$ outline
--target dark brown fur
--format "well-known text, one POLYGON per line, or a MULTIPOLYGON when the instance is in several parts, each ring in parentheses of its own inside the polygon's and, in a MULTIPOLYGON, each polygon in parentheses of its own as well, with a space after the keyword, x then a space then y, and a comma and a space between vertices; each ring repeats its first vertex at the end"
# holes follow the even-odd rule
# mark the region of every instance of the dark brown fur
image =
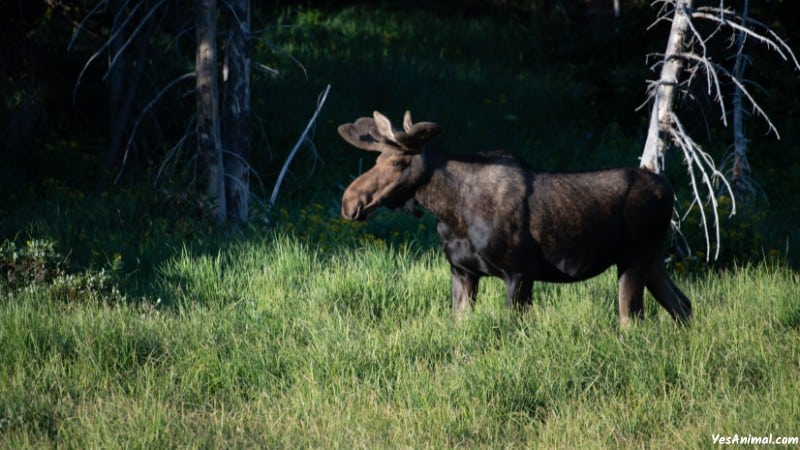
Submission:
POLYGON ((438 125, 427 122, 412 124, 409 112, 404 119, 404 131, 394 129, 385 117, 375 111, 373 118, 366 118, 338 127, 341 136, 356 147, 381 152, 374 167, 352 182, 342 197, 342 215, 348 219, 363 220, 378 206, 397 208, 414 201, 438 218, 437 230, 451 268, 453 309, 459 313, 466 310, 475 302, 479 278, 493 275, 504 280, 507 288, 507 304, 512 307, 525 307, 530 303, 533 281, 573 282, 593 277, 613 265, 617 266, 619 281, 619 312, 622 323, 643 316, 643 291, 646 286, 659 303, 678 321, 691 318, 691 303, 668 277, 664 268, 661 247, 668 228, 672 211, 673 192, 665 178, 639 168, 622 168, 580 173, 536 173, 516 157, 501 151, 468 155, 440 153, 424 149, 424 144, 439 132, 438 125))

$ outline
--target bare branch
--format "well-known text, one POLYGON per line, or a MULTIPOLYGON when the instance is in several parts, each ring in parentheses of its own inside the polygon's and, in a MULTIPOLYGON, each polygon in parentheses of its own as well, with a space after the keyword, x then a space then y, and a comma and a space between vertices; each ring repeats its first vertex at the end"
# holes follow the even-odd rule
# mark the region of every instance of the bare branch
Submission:
POLYGON ((158 4, 151 8, 150 10, 140 22, 127 39, 112 58, 110 62, 107 70, 103 77, 104 82, 110 74, 113 67, 117 60, 127 47, 137 35, 142 28, 149 20, 152 15, 158 10, 160 6, 164 4, 165 0, 160 0, 158 4))
POLYGON ((293 61, 302 71, 306 80, 308 80, 308 73, 306 68, 295 56, 283 49, 275 45, 267 40, 261 40, 267 45, 274 51, 282 55, 287 57, 293 61))
POLYGON ((736 202, 732 187, 724 175, 717 169, 712 157, 698 146, 685 131, 678 117, 673 113, 671 118, 674 125, 669 131, 670 135, 678 147, 682 150, 690 179, 690 184, 693 194, 693 201, 692 205, 697 204, 701 217, 701 224, 704 229, 707 250, 706 261, 710 259, 711 247, 709 228, 709 223, 700 193, 700 187, 704 186, 707 193, 707 197, 711 204, 711 210, 713 218, 713 226, 715 234, 715 248, 714 259, 718 258, 721 245, 720 237, 719 212, 719 206, 713 181, 717 180, 722 183, 723 189, 729 193, 732 203, 732 209, 730 216, 736 215, 736 202), (696 179, 699 174, 700 180, 696 179))
POLYGON ((112 33, 107 40, 87 61, 79 74, 73 89, 73 104, 75 101, 78 87, 79 87, 82 77, 92 62, 108 47, 118 34, 122 32, 126 23, 131 19, 135 12, 141 5, 141 2, 134 7, 132 12, 126 17, 125 21, 115 29, 112 29, 112 33))
MULTIPOLYGON (((237 177, 226 172, 224 176, 227 179, 237 184, 241 188, 247 189, 249 193, 249 199, 255 201, 263 210, 268 211, 267 207, 261 198, 250 191, 249 185, 245 184, 242 180, 237 177)), ((232 156, 239 160, 246 168, 247 172, 255 178, 262 190, 264 190, 264 185, 257 171, 253 168, 249 162, 236 153, 228 151, 224 151, 223 153, 228 156, 232 156)))
MULTIPOLYGON (((779 140, 780 135, 777 129, 770 119, 766 112, 762 109, 760 105, 752 96, 749 91, 742 82, 735 77, 729 70, 722 66, 712 62, 706 58, 703 58, 695 54, 686 52, 676 56, 694 61, 701 64, 709 71, 715 74, 714 77, 717 78, 716 72, 720 72, 732 81, 736 86, 743 93, 759 116, 761 116, 767 123, 770 131, 774 133, 779 140)), ((717 101, 723 109, 725 111, 721 93, 718 86, 719 98, 718 96, 717 101)), ((727 120, 723 117, 723 123, 727 124, 727 120)))
POLYGON ((671 1, 665 0, 655 0, 651 4, 661 3, 661 6, 656 14, 656 20, 647 27, 648 31, 654 27, 659 23, 663 21, 671 22, 672 18, 672 11, 669 7, 671 1))
MULTIPOLYGON (((124 12, 131 0, 125 0, 123 4, 117 7, 117 13, 116 13, 112 22, 112 29, 116 27, 118 22, 123 15, 124 12)), ((110 5, 111 8, 114 5, 110 5)))
POLYGON ((742 32, 751 37, 764 44, 770 49, 779 54, 783 60, 787 61, 791 59, 796 69, 800 70, 800 64, 790 46, 765 24, 751 18, 745 18, 744 24, 751 24, 759 27, 765 30, 769 37, 754 31, 742 25, 728 19, 729 16, 738 16, 730 11, 720 11, 723 13, 718 16, 709 12, 710 11, 719 12, 718 8, 701 7, 692 12, 692 17, 700 18, 710 20, 727 26, 736 31, 742 32))
POLYGON ((170 46, 179 47, 178 42, 182 36, 194 30, 194 19, 190 18, 184 21, 182 26, 178 30, 178 31, 174 33, 174 37, 170 41, 170 46))
POLYGON ((315 122, 327 98, 330 89, 330 85, 327 86, 318 102, 318 105, 308 124, 295 145, 284 164, 274 187, 270 201, 270 207, 274 207, 281 184, 291 162, 295 156, 301 145, 305 140, 311 128, 315 122))
POLYGON ((261 71, 271 75, 276 76, 280 75, 279 71, 275 69, 265 65, 262 63, 258 62, 254 62, 254 66, 261 71))
POLYGON ((154 185, 156 185, 167 166, 172 159, 176 159, 189 137, 193 134, 194 124, 196 119, 196 115, 193 115, 188 122, 183 135, 173 147, 169 149, 156 174, 154 181, 154 185))
POLYGON ((83 25, 108 1, 106 0, 100 0, 96 6, 92 9, 89 12, 81 21, 77 26, 67 47, 67 51, 70 51, 79 33, 83 29, 83 25))
POLYGON ((164 87, 145 107, 135 121, 130 134, 118 174, 115 178, 114 183, 118 183, 124 169, 129 153, 130 148, 135 137, 137 129, 143 118, 168 90, 181 81, 186 79, 195 77, 196 73, 193 71, 184 74, 175 79, 164 87))
MULTIPOLYGON (((247 160, 240 155, 230 151, 224 150, 223 152, 225 155, 232 156, 244 164, 248 171, 256 180, 261 188, 262 191, 265 190, 264 184, 259 174, 252 166, 247 160)), ((226 177, 232 177, 232 175, 225 173, 226 177)), ((263 206, 263 204, 259 206, 263 206)))
POLYGON ((673 56, 676 57, 694 61, 702 66, 706 74, 708 89, 708 94, 712 95, 712 86, 715 100, 720 106, 722 112, 721 116, 723 124, 727 127, 727 112, 724 100, 724 97, 717 72, 717 70, 722 67, 711 62, 709 58, 690 52, 683 52, 673 56))

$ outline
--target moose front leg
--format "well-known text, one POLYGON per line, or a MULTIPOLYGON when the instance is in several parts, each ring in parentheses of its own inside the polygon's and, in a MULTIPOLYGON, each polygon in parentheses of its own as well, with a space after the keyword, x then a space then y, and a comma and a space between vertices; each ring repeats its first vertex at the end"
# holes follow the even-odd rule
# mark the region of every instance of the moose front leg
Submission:
POLYGON ((520 274, 514 274, 507 277, 505 281, 507 292, 507 307, 523 311, 529 307, 531 303, 533 280, 520 274))
POLYGON ((479 277, 456 267, 451 266, 452 298, 452 308, 454 313, 461 315, 467 312, 475 303, 478 287, 479 277))

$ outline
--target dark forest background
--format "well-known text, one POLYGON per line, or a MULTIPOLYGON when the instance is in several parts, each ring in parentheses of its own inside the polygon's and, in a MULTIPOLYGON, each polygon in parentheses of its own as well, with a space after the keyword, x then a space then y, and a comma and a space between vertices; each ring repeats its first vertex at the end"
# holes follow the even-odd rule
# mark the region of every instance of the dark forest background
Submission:
MULTIPOLYGON (((435 145, 468 152, 502 147, 519 154, 541 170, 572 170, 638 164, 646 131, 648 108, 636 109, 645 99, 646 80, 656 78, 647 55, 664 50, 669 24, 663 21, 650 28, 659 10, 647 1, 621 1, 622 17, 614 18, 611 0, 344 2, 253 1, 251 158, 253 198, 250 223, 217 227, 207 220, 207 206, 198 192, 192 145, 179 146, 195 106, 192 83, 178 83, 144 114, 124 168, 118 156, 109 156, 110 118, 116 113, 108 95, 108 52, 101 52, 75 87, 82 69, 107 39, 112 18, 101 12, 88 19, 68 50, 73 34, 96 1, 0 1, 0 159, 0 238, 21 243, 37 238, 52 242, 74 267, 124 266, 118 270, 133 286, 180 246, 219 247, 229 241, 276 229, 317 245, 348 242, 366 234, 390 241, 413 240, 423 246, 436 245, 430 217, 420 222, 386 212, 367 225, 345 223, 337 216, 343 187, 372 161, 373 156, 349 148, 336 134, 336 125, 379 110, 396 120, 409 108, 417 119, 438 122, 444 130, 435 145), (274 209, 265 206, 279 171, 315 108, 319 93, 330 83, 331 92, 310 138, 293 162, 274 209)), ((755 116, 747 120, 753 176, 764 191, 723 224, 721 266, 767 258, 799 263, 796 241, 800 219, 800 144, 798 133, 798 74, 780 58, 755 43, 749 43, 751 63, 745 75, 761 86, 756 92, 782 136, 778 141, 755 116)), ((146 43, 147 52, 130 70, 143 69, 132 110, 137 117, 167 84, 194 67, 194 35, 191 31, 191 2, 171 1, 170 11, 157 19, 157 30, 146 43)), ((695 139, 720 162, 732 143, 732 131, 722 126, 719 112, 702 86, 680 102, 695 139)), ((800 50, 800 1, 751 1, 750 15, 770 26, 796 50, 800 50)), ((685 170, 676 154, 668 163, 667 174, 678 192, 679 206, 688 207, 685 170)), ((691 213, 683 230, 696 251, 704 246, 691 213)), ((725 37, 710 43, 719 62, 729 61, 731 41, 725 37)), ((702 265, 705 255, 698 253, 674 266, 680 270, 702 265)))

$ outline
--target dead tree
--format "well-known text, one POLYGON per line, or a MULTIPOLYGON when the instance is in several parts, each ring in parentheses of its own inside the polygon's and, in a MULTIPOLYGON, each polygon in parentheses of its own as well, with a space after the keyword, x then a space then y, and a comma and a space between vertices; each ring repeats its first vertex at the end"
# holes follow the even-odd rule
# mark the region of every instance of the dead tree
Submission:
POLYGON ((210 216, 214 222, 222 224, 226 221, 226 202, 222 143, 220 130, 219 85, 217 66, 217 30, 216 21, 217 7, 216 0, 198 0, 195 7, 196 63, 196 92, 197 112, 196 129, 197 151, 204 173, 207 200, 210 204, 210 216))
POLYGON ((91 64, 103 54, 107 54, 108 67, 102 79, 108 82, 109 104, 109 140, 105 158, 106 169, 118 168, 127 157, 132 141, 126 142, 126 138, 131 134, 137 109, 142 106, 136 103, 141 99, 139 88, 150 54, 150 39, 158 30, 158 13, 164 13, 165 0, 146 0, 139 2, 133 2, 122 0, 101 0, 90 11, 76 29, 68 46, 70 50, 84 25, 92 16, 104 11, 110 18, 108 38, 87 61, 79 75, 73 91, 73 99, 77 94, 77 90, 84 75, 91 64))
POLYGON ((106 76, 109 82, 109 144, 105 160, 106 169, 116 169, 121 162, 127 136, 131 131, 138 99, 139 85, 144 76, 147 60, 150 56, 149 37, 156 31, 157 23, 153 16, 163 2, 152 4, 140 14, 144 17, 140 23, 128 25, 133 29, 128 34, 124 33, 124 25, 117 25, 125 19, 127 3, 120 0, 110 0, 109 9, 114 15, 114 29, 120 30, 110 39, 109 58, 109 68, 106 76))
POLYGON ((196 112, 190 120, 184 135, 166 155, 156 177, 156 181, 168 172, 167 166, 188 159, 190 172, 197 169, 204 174, 200 181, 193 176, 189 186, 202 186, 212 220, 221 224, 229 219, 247 221, 249 203, 251 199, 249 178, 251 169, 249 163, 250 71, 249 41, 250 37, 250 0, 230 0, 222 3, 221 16, 226 18, 227 32, 224 38, 217 33, 217 1, 192 0, 194 15, 189 22, 195 29, 195 70, 181 75, 169 82, 144 105, 136 103, 148 98, 140 88, 140 80, 146 76, 146 62, 152 56, 150 47, 160 29, 157 24, 168 14, 180 14, 175 5, 164 0, 144 0, 136 3, 126 0, 99 0, 78 26, 70 43, 71 48, 85 23, 94 15, 105 13, 110 19, 108 38, 87 61, 76 82, 74 96, 88 67, 103 54, 108 54, 108 69, 103 78, 109 84, 109 148, 106 155, 106 164, 109 169, 118 168, 115 183, 119 181, 131 153, 135 151, 139 127, 146 117, 153 117, 152 110, 162 97, 179 83, 190 78, 195 78, 195 94, 196 112), (192 142, 196 142, 196 151, 191 158, 180 158, 180 152, 192 142), (220 82, 218 42, 224 42, 223 78, 220 82))
MULTIPOLYGON (((648 132, 641 159, 641 166, 657 173, 663 171, 664 154, 668 148, 677 148, 682 155, 688 172, 693 200, 686 214, 696 207, 705 234, 706 258, 710 259, 713 233, 714 258, 718 257, 720 248, 720 211, 718 196, 720 189, 732 199, 731 215, 736 213, 736 197, 734 188, 715 163, 712 157, 688 134, 674 108, 676 97, 679 92, 686 92, 693 78, 702 73, 709 94, 720 107, 722 124, 728 125, 728 97, 723 89, 723 80, 729 80, 736 88, 732 101, 735 115, 737 96, 739 113, 745 100, 756 114, 766 122, 770 130, 779 138, 777 129, 742 80, 743 63, 732 71, 714 61, 708 51, 707 42, 724 29, 739 36, 743 44, 736 49, 741 54, 744 40, 751 39, 763 44, 800 70, 800 65, 790 47, 766 25, 727 7, 724 0, 714 7, 693 7, 693 0, 663 0, 657 23, 663 20, 671 20, 671 27, 666 49, 654 67, 660 66, 660 78, 650 83, 648 99, 652 102, 648 132), (702 34, 696 24, 696 20, 706 20, 714 25, 712 33, 702 34)), ((741 116, 734 115, 734 121, 741 120, 741 116)))
MULTIPOLYGON (((750 178, 750 167, 746 157, 747 147, 747 140, 744 128, 744 111, 742 97, 742 90, 735 86, 733 94, 732 105, 734 142, 732 155, 733 159, 728 177, 731 182, 735 195, 740 198, 749 190, 747 186, 750 178)), ((744 73, 747 62, 744 52, 744 45, 747 37, 743 31, 738 31, 736 39, 736 45, 737 51, 733 71, 733 77, 739 84, 743 84, 744 73)), ((742 23, 746 23, 748 8, 748 1, 744 0, 744 4, 741 15, 742 23)), ((724 159, 721 166, 726 167, 724 159)))
POLYGON ((225 187, 228 217, 233 221, 244 222, 248 220, 250 195, 249 134, 250 102, 250 55, 248 45, 248 40, 250 33, 250 0, 230 0, 228 6, 224 10, 227 21, 229 33, 225 48, 223 75, 223 131, 225 178, 225 187))
MULTIPOLYGON (((759 197, 767 197, 759 185, 751 176, 751 168, 747 156, 748 145, 749 141, 744 130, 744 121, 746 113, 743 100, 744 92, 738 87, 745 84, 744 73, 750 59, 745 52, 745 45, 748 40, 748 36, 743 29, 739 29, 736 33, 735 43, 736 53, 734 58, 733 77, 736 81, 732 96, 733 148, 723 159, 720 165, 730 181, 734 194, 739 201, 750 205, 759 197)), ((744 27, 748 27, 748 20, 749 0, 743 0, 739 23, 744 27)))
POLYGON ((670 143, 669 134, 673 127, 673 105, 679 85, 679 80, 684 67, 684 60, 676 56, 683 53, 688 43, 687 34, 689 30, 690 19, 687 13, 692 6, 692 0, 677 0, 675 7, 666 50, 662 61, 659 80, 650 86, 650 97, 653 101, 647 137, 641 159, 641 166, 659 174, 663 169, 663 156, 670 143))

